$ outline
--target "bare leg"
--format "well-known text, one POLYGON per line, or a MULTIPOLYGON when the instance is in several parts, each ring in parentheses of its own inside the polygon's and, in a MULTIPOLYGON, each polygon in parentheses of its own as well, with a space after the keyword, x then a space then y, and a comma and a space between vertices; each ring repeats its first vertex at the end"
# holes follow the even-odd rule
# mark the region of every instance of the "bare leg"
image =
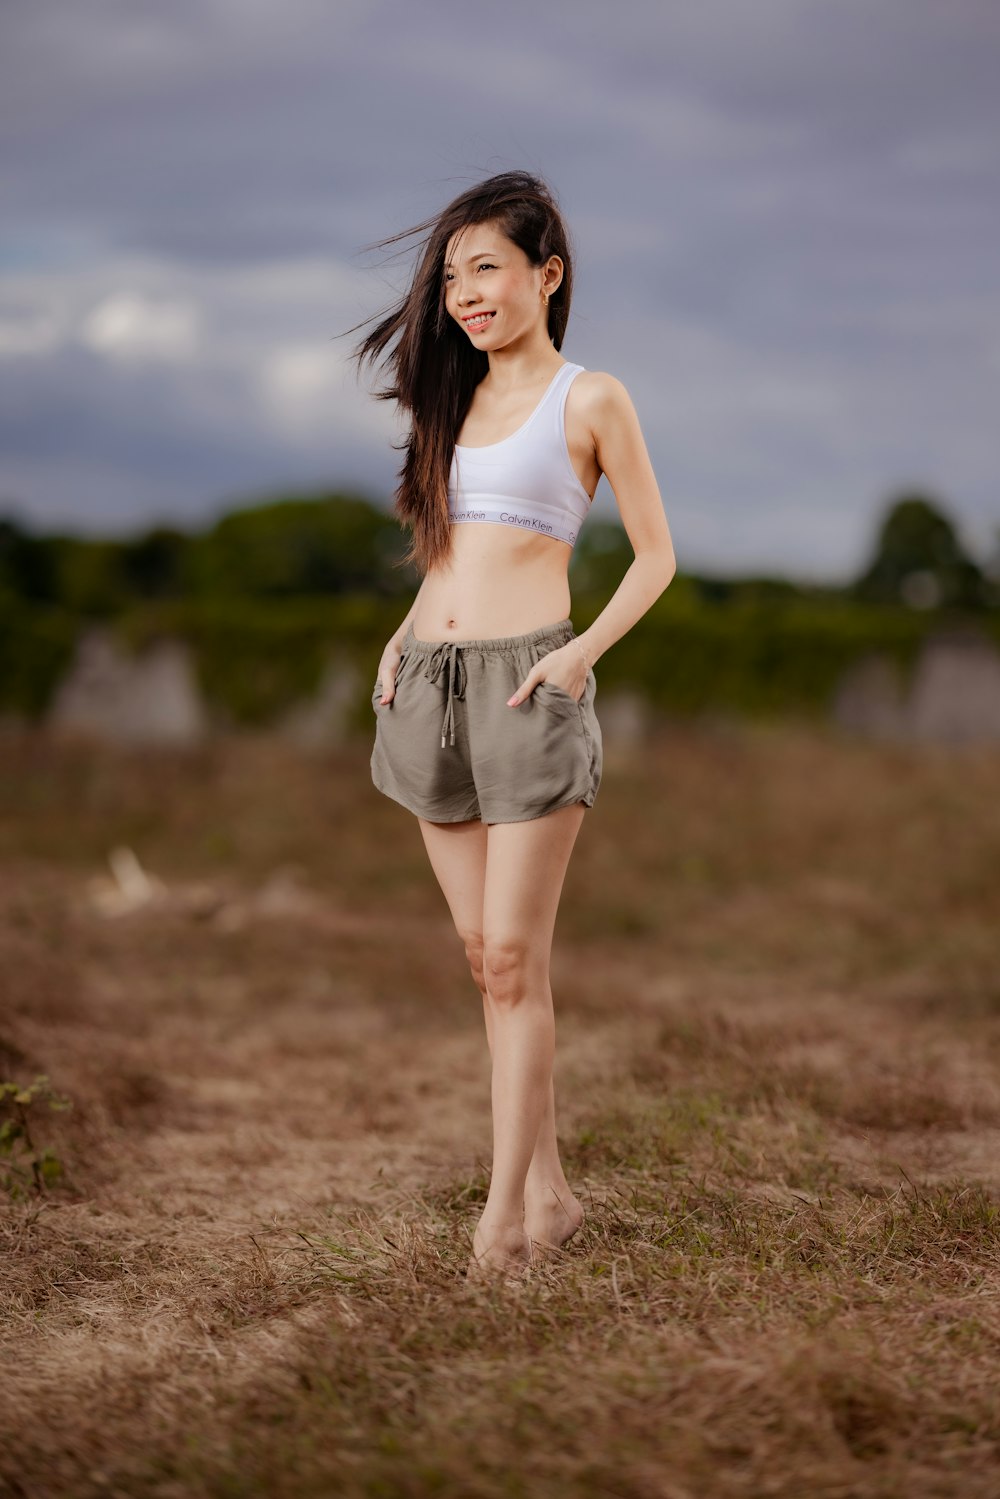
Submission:
MULTIPOLYGON (((544 1249, 560 1248, 582 1225, 585 1211, 568 1184, 559 1154, 555 1113, 554 1081, 550 1074, 545 1110, 539 1129, 525 1184, 523 1227, 535 1244, 544 1249)), ((492 1003, 484 987, 483 992, 484 1013, 490 1052, 493 1056, 493 1030, 492 1003)))
MULTIPOLYGON (((533 1014, 549 1032, 549 1044, 542 1047, 543 1066, 535 1088, 541 1085, 542 1109, 514 1223, 508 1218, 499 1225, 481 1259, 501 1263, 524 1262, 528 1240, 549 1247, 563 1243, 582 1223, 583 1209, 568 1187, 558 1154, 551 1066, 553 1021, 548 969, 552 932, 566 865, 585 809, 576 805, 529 824, 496 825, 489 829, 478 820, 446 825, 419 819, 430 861, 444 893, 482 998, 489 1049, 495 1059, 495 1030, 498 1004, 487 981, 484 929, 489 838, 493 838, 493 906, 498 930, 521 919, 530 940, 515 944, 519 951, 533 949, 536 994, 533 1014), (508 858, 503 856, 504 835, 515 831, 508 858), (519 872, 519 862, 529 864, 532 877, 526 884, 519 872), (508 900, 503 898, 505 876, 514 882, 508 900), (515 830, 536 830, 518 840, 515 830), (554 824, 551 831, 540 824, 554 824)), ((505 983, 498 973, 492 986, 505 997, 504 1014, 516 1011, 518 986, 513 976, 520 963, 507 964, 501 953, 496 967, 511 975, 505 983)), ((500 1133, 504 1134, 504 1088, 494 1071, 494 1186, 497 1182, 497 1114, 499 1101, 500 1133)), ((492 1225, 484 1211, 485 1228, 477 1232, 478 1250, 492 1225)), ((537 1113, 537 1099, 528 1108, 537 1113)), ((491 1187, 490 1209, 496 1200, 491 1187)), ((511 1213, 509 1196, 504 1211, 511 1213)))
POLYGON ((524 1227, 533 1241, 545 1249, 560 1248, 582 1225, 584 1214, 582 1205, 573 1193, 566 1179, 558 1151, 555 1112, 554 1083, 550 1076, 546 1106, 526 1180, 524 1195, 524 1227))
POLYGON ((490 1190, 473 1246, 478 1257, 490 1260, 494 1244, 499 1255, 509 1254, 518 1224, 530 1242, 532 1225, 526 1217, 529 1201, 534 1214, 537 1200, 566 1184, 560 1164, 553 1184, 553 1156, 556 1160, 552 1074, 555 1037, 555 1022, 549 972, 552 937, 567 864, 584 816, 584 807, 576 803, 531 821, 490 826, 484 899, 484 972, 488 998, 491 1002, 493 1066, 492 1091, 494 1134, 493 1165, 490 1190), (529 1175, 538 1144, 542 1149, 529 1189, 529 1175), (547 1127, 551 1108, 552 1130, 547 1127))

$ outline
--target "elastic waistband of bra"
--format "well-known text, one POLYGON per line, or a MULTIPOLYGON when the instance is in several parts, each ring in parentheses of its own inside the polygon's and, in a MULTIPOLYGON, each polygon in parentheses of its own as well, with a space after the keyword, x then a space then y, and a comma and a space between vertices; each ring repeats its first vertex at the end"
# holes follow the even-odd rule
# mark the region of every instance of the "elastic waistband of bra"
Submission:
POLYGON ((408 625, 402 648, 424 655, 431 655, 443 647, 456 646, 465 651, 472 650, 486 654, 507 651, 511 649, 550 641, 564 643, 574 638, 575 633, 571 619, 568 617, 562 620, 518 635, 437 641, 428 641, 418 638, 413 634, 412 623, 408 625))

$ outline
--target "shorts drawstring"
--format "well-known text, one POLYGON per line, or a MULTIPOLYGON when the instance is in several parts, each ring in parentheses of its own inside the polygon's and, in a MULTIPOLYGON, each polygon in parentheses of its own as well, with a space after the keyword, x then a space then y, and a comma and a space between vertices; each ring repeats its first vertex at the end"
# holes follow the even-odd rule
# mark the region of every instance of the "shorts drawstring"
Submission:
POLYGON ((448 697, 442 729, 441 748, 445 747, 446 737, 450 728, 450 744, 455 744, 454 709, 454 698, 465 698, 466 668, 459 643, 443 641, 429 655, 428 664, 424 674, 427 679, 435 683, 439 681, 443 671, 448 673, 448 697))

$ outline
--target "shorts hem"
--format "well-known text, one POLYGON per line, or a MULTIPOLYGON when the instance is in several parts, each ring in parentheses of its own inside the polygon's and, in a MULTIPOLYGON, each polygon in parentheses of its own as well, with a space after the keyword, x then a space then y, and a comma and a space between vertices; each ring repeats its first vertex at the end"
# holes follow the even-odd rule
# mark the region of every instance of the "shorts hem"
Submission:
POLYGON ((430 822, 453 823, 468 821, 479 821, 487 826, 508 824, 534 820, 571 805, 582 802, 586 808, 592 808, 596 799, 596 792, 579 792, 552 806, 520 816, 509 816, 490 818, 483 815, 481 809, 456 815, 431 815, 408 799, 390 790, 372 776, 372 783, 377 790, 418 817, 430 822))
POLYGON ((414 815, 428 821, 449 823, 476 820, 482 820, 478 806, 474 812, 467 812, 457 815, 432 815, 423 809, 418 807, 411 801, 388 788, 372 775, 372 782, 377 790, 409 811, 414 815))
POLYGON ((591 793, 581 792, 551 806, 547 806, 542 810, 515 817, 485 818, 481 819, 488 825, 499 825, 535 820, 557 810, 582 802, 587 809, 592 808, 596 799, 596 792, 591 793))

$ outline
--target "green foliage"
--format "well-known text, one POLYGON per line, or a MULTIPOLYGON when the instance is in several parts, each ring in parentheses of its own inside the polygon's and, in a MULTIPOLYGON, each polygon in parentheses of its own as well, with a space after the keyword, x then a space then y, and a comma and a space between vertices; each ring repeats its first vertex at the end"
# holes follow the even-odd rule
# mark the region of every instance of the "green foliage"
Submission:
POLYGON ((0 516, 0 593, 35 602, 53 601, 57 594, 57 583, 53 566, 54 549, 49 538, 37 538, 30 535, 14 521, 0 516))
POLYGON ((48 1074, 41 1074, 27 1088, 13 1081, 0 1082, 0 1155, 8 1161, 8 1170, 0 1176, 0 1189, 14 1200, 27 1199, 32 1193, 41 1194, 64 1174, 62 1163, 51 1147, 41 1147, 33 1137, 32 1128, 44 1104, 51 1111, 62 1111, 73 1107, 69 1099, 54 1092, 49 1084, 48 1074))
POLYGON ((880 529, 872 562, 854 586, 855 597, 869 602, 901 604, 916 608, 952 607, 979 608, 991 601, 992 591, 978 566, 965 554, 953 524, 940 505, 922 493, 910 492, 900 495, 892 505, 880 529))
POLYGON ((0 591, 32 603, 53 605, 79 615, 107 617, 121 608, 129 599, 129 586, 124 560, 126 544, 119 541, 53 534, 43 537, 31 536, 9 520, 0 520, 0 591))
MULTIPOLYGON (((664 711, 685 714, 717 709, 764 716, 787 711, 823 714, 844 670, 868 651, 885 650, 908 672, 924 637, 936 621, 904 611, 884 611, 833 599, 738 596, 729 604, 708 604, 699 598, 697 586, 678 579, 635 626, 598 662, 597 673, 601 690, 620 685, 631 685, 664 711)), ((600 608, 599 601, 583 600, 573 614, 579 631, 600 608)))
POLYGON ((122 564, 123 573, 130 596, 151 599, 181 597, 187 589, 189 569, 188 557, 192 544, 192 539, 179 530, 167 527, 156 527, 123 547, 122 564))
POLYGON ((84 617, 111 618, 137 602, 189 598, 288 598, 303 595, 334 595, 362 588, 390 597, 415 589, 418 579, 410 568, 399 566, 406 545, 396 520, 363 498, 339 494, 279 499, 229 512, 205 533, 189 535, 175 528, 159 526, 128 540, 89 539, 62 535, 33 536, 9 518, 0 518, 0 592, 28 603, 56 605, 84 617))
POLYGON ((395 522, 364 500, 337 495, 317 500, 286 500, 226 514, 207 534, 190 542, 189 593, 205 598, 245 596, 268 598, 341 593, 367 587, 381 593, 399 593, 408 583, 393 574, 393 562, 403 554, 402 536, 395 522))
POLYGON ((44 711, 59 681, 69 667, 80 625, 79 618, 63 608, 44 606, 32 607, 0 586, 0 711, 14 711, 33 719, 44 711))
POLYGON ((574 597, 579 593, 612 593, 633 560, 634 554, 626 533, 620 524, 592 518, 583 528, 571 558, 569 566, 569 580, 574 597))
MULTIPOLYGON (((260 727, 295 703, 315 694, 330 655, 356 665, 362 676, 374 678, 377 659, 388 636, 396 629, 410 600, 392 601, 369 594, 344 594, 335 598, 316 596, 269 600, 223 599, 212 602, 185 601, 135 608, 116 622, 116 628, 129 648, 137 652, 159 637, 179 638, 192 648, 200 690, 235 724, 260 727)), ((358 723, 371 712, 366 693, 359 693, 358 723)))

